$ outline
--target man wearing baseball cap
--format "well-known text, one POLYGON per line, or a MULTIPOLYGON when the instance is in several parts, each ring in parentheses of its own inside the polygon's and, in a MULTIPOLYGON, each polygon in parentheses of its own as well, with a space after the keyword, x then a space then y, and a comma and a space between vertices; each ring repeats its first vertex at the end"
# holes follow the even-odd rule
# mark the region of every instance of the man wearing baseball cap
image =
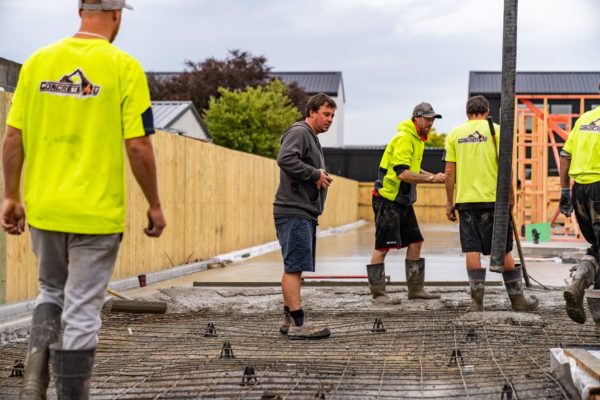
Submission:
POLYGON ((421 161, 427 136, 435 120, 443 117, 434 111, 430 104, 423 102, 414 107, 412 118, 400 123, 397 128, 397 133, 387 146, 379 166, 378 177, 374 185, 372 203, 375 216, 376 235, 375 248, 372 253, 371 264, 367 265, 368 280, 374 303, 385 304, 398 304, 400 300, 394 300, 386 295, 385 267, 384 260, 390 249, 407 248, 405 264, 406 278, 408 289, 408 299, 439 299, 439 295, 430 294, 424 290, 425 260, 420 255, 423 240, 412 204, 416 201, 416 185, 424 183, 444 183, 445 177, 443 173, 433 174, 421 170, 421 161))
POLYGON ((81 26, 74 36, 60 40, 35 52, 23 65, 8 117, 3 146, 4 197, 1 214, 1 226, 7 233, 18 235, 24 232, 26 210, 33 251, 38 257, 39 294, 33 313, 21 399, 45 399, 49 378, 49 358, 52 365, 58 399, 88 399, 101 319, 100 312, 108 283, 112 274, 124 228, 125 200, 124 148, 128 156, 131 168, 148 202, 146 236, 159 237, 166 225, 159 198, 153 149, 149 136, 154 132, 149 91, 144 70, 134 58, 111 44, 118 32, 123 8, 131 8, 122 0, 79 0, 81 26), (24 206, 20 194, 21 172, 24 168, 24 206), (64 329, 62 341, 58 341, 62 324, 64 329))

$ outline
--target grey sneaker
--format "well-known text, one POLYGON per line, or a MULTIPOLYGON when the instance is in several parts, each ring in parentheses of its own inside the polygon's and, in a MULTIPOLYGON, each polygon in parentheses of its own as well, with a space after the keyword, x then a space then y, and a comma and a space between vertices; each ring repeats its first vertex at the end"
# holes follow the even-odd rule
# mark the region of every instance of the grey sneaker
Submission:
POLYGON ((305 320, 303 325, 301 326, 290 325, 288 333, 288 338, 292 340, 313 339, 323 339, 328 338, 331 334, 328 328, 322 328, 315 326, 310 322, 305 320))
POLYGON ((284 335, 287 335, 291 324, 292 323, 292 319, 290 315, 288 314, 284 316, 284 318, 281 323, 279 328, 279 332, 284 335))

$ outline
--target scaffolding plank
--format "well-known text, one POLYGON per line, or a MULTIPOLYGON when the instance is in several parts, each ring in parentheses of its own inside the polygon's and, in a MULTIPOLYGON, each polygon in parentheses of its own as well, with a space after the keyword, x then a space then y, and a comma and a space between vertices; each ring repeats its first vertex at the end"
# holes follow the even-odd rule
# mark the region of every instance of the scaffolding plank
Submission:
POLYGON ((582 368, 594 378, 600 381, 600 360, 592 355, 585 349, 573 348, 565 348, 564 351, 567 356, 574 358, 578 366, 582 368))

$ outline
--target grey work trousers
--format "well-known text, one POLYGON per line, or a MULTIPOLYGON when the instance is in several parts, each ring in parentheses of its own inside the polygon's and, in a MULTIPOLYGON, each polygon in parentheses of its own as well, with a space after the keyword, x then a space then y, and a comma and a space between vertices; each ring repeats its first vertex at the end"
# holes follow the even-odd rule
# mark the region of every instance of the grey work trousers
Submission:
POLYGON ((64 329, 63 340, 63 350, 78 350, 95 348, 98 342, 98 334, 101 324, 100 313, 108 284, 112 274, 117 256, 122 234, 93 235, 83 234, 74 234, 41 230, 30 227, 33 251, 38 258, 39 285, 40 293, 36 300, 36 305, 43 303, 54 303, 63 309, 61 320, 64 329))

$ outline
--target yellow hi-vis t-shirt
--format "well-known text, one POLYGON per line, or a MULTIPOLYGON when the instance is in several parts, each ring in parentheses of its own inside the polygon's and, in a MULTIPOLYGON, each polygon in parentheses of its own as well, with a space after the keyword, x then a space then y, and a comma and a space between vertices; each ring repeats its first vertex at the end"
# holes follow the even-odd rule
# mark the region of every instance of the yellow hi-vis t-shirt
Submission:
POLYGON ((23 65, 6 124, 21 130, 25 157, 24 174, 24 198, 28 223, 37 229, 82 234, 108 234, 124 232, 125 202, 124 140, 146 135, 141 115, 151 106, 148 85, 143 69, 135 59, 105 40, 94 39, 67 38, 36 51, 23 65))
MULTIPOLYGON (((489 128, 488 121, 484 120, 469 120, 450 131, 446 139, 445 150, 446 150, 445 161, 456 163, 456 204, 471 203, 492 203, 496 201, 496 191, 498 167, 496 156, 496 149, 489 128)), ((499 126, 494 124, 497 143, 499 143, 499 126)))
POLYGON ((416 128, 411 118, 400 123, 397 128, 397 134, 387 145, 380 163, 378 174, 378 178, 375 183, 375 188, 380 195, 386 199, 404 205, 412 205, 416 200, 416 185, 403 182, 398 178, 398 174, 402 172, 401 168, 408 168, 411 172, 420 173, 420 169, 423 156, 424 147, 424 143, 418 134, 416 128))
POLYGON ((570 133, 564 146, 563 150, 571 154, 571 162, 569 170, 569 174, 578 184, 590 184, 600 181, 600 106, 583 114, 576 122, 574 127, 570 133))

